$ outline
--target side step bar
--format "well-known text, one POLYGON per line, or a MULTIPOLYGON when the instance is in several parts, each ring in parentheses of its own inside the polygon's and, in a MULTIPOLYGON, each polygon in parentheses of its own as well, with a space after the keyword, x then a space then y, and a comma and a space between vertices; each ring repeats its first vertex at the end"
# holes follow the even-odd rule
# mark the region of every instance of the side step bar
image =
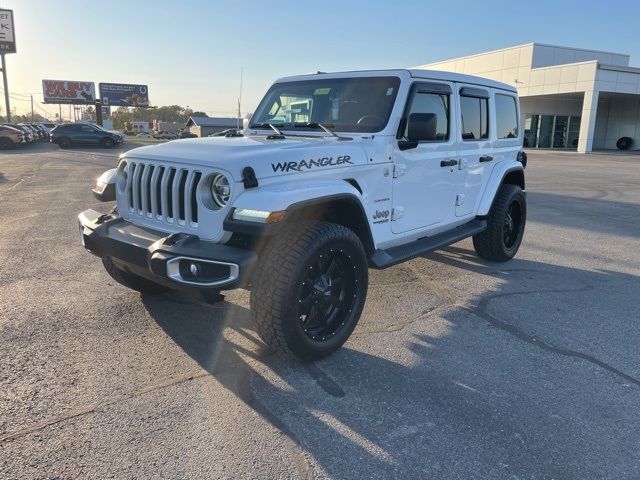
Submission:
POLYGON ((426 237, 407 244, 394 247, 384 250, 377 250, 370 258, 370 262, 374 268, 383 269, 411 259, 421 255, 452 244, 481 232, 487 228, 487 222, 483 219, 474 219, 474 220, 448 231, 430 237, 426 237))

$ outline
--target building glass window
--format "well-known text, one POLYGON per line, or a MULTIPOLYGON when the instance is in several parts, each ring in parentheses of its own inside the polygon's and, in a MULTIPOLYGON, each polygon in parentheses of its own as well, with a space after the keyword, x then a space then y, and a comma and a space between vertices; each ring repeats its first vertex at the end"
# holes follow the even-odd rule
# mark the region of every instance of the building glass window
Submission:
POLYGON ((460 99, 462 123, 462 139, 467 141, 474 140, 488 139, 488 98, 469 97, 461 95, 460 99))
POLYGON ((519 132, 518 129, 518 123, 516 103, 515 98, 511 96, 500 94, 495 94, 495 101, 496 123, 496 134, 498 139, 506 139, 517 138, 519 132))
POLYGON ((579 136, 581 116, 553 115, 527 114, 525 118, 524 135, 524 139, 523 143, 525 148, 544 148, 573 149, 577 148, 579 136))

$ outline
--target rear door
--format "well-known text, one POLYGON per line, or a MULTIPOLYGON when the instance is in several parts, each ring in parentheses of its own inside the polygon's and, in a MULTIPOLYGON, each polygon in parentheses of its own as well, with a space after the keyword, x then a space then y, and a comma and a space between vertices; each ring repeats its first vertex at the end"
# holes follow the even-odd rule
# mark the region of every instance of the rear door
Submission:
POLYGON ((459 159, 458 170, 458 178, 456 184, 455 207, 455 217, 462 217, 474 214, 485 184, 493 166, 494 158, 491 137, 495 128, 491 124, 491 92, 489 88, 472 85, 456 84, 457 99, 459 107, 458 112, 459 131, 458 154, 459 159))

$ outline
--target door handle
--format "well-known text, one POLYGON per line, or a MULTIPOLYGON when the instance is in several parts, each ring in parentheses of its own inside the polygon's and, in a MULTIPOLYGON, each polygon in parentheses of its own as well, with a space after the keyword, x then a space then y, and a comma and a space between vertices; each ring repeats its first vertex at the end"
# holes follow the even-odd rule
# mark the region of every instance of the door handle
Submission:
POLYGON ((479 162, 482 163, 489 162, 493 160, 493 157, 488 155, 484 155, 480 157, 479 162))
POLYGON ((445 160, 440 162, 441 167, 449 167, 454 166, 458 164, 458 161, 454 159, 449 159, 451 160, 445 160))

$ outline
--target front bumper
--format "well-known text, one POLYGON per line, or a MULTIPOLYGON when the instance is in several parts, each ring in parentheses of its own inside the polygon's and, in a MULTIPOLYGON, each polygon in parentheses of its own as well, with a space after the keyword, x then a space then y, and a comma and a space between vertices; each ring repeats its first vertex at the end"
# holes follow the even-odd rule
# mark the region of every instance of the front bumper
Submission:
POLYGON ((226 290, 247 286, 248 278, 257 260, 257 255, 252 251, 201 240, 197 236, 180 233, 168 234, 135 225, 114 214, 101 214, 93 210, 87 210, 78 215, 81 239, 84 247, 93 254, 102 258, 109 258, 120 268, 165 286, 180 290, 226 290))

